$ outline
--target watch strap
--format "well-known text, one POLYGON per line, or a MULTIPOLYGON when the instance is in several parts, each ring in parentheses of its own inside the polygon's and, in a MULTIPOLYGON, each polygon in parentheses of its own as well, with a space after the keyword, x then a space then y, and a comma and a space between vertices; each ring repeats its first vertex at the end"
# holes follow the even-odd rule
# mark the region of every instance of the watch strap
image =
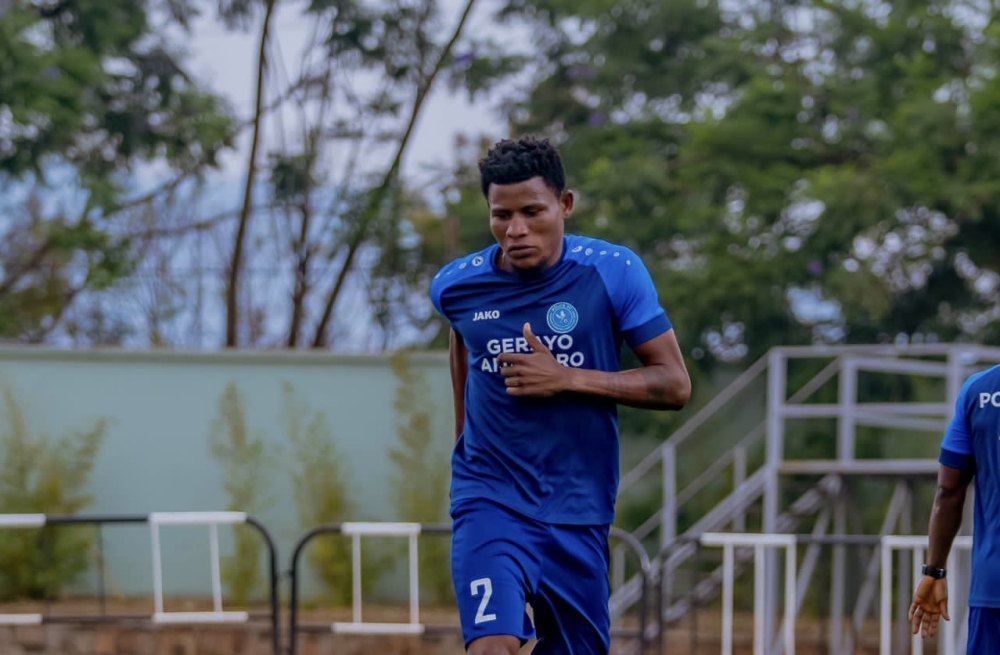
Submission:
POLYGON ((928 565, 924 564, 922 568, 922 574, 936 579, 946 579, 946 569, 942 568, 932 567, 928 565))

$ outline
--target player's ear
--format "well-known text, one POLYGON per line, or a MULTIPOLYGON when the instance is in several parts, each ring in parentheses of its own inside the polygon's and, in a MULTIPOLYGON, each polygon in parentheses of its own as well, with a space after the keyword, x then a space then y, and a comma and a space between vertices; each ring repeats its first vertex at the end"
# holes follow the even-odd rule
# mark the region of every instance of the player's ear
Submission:
POLYGON ((575 200, 575 193, 570 188, 563 191, 560 197, 560 204, 564 218, 568 218, 571 216, 575 200))

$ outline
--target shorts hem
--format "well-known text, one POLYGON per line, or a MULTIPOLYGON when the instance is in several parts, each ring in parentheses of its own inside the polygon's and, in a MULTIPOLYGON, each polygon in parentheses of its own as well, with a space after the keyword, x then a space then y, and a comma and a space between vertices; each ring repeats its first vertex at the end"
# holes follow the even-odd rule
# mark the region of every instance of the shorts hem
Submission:
POLYGON ((464 650, 467 652, 471 643, 477 640, 490 637, 503 637, 508 636, 518 639, 521 649, 534 638, 534 634, 530 637, 526 638, 516 634, 500 631, 500 632, 485 634, 469 638, 463 636, 464 650))
POLYGON ((613 514, 610 520, 580 520, 579 518, 559 515, 554 517, 526 511, 521 507, 503 501, 493 497, 480 495, 451 496, 449 513, 453 516, 455 512, 462 510, 462 505, 481 502, 488 503, 502 508, 528 520, 547 525, 560 526, 583 527, 608 526, 612 525, 614 521, 613 514))

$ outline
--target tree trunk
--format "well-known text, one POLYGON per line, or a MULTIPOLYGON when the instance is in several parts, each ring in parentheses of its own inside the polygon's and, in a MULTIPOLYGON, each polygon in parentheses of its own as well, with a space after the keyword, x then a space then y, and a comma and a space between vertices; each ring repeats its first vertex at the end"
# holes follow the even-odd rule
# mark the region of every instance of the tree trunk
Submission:
POLYGON ((449 40, 443 48, 433 68, 418 88, 406 128, 397 148, 394 158, 379 186, 372 190, 367 203, 360 217, 358 226, 349 243, 344 262, 325 301, 324 309, 316 329, 312 345, 313 349, 327 347, 329 324, 332 318, 334 308, 353 265, 357 252, 364 243, 370 226, 395 181, 407 146, 425 101, 437 77, 448 60, 454 47, 460 39, 477 0, 467 0, 459 20, 449 40))
POLYGON ((252 210, 254 185, 257 171, 257 154, 260 141, 264 113, 263 106, 264 89, 267 64, 267 49, 270 38, 270 28, 275 11, 277 0, 267 0, 263 22, 258 57, 254 120, 242 209, 239 218, 229 267, 226 294, 226 332, 225 343, 226 347, 236 347, 238 343, 239 303, 239 288, 247 228, 252 210))

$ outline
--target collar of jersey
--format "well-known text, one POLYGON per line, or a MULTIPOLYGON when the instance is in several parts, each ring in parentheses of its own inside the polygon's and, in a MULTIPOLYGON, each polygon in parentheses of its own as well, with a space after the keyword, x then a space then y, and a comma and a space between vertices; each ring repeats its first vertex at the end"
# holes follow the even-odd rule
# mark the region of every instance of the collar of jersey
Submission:
POLYGON ((538 280, 543 280, 549 277, 566 261, 569 245, 568 235, 564 235, 561 253, 558 261, 547 268, 539 276, 529 279, 523 278, 512 272, 507 271, 501 268, 497 262, 497 256, 500 252, 500 248, 499 244, 495 244, 490 248, 488 257, 492 271, 498 275, 512 279, 530 282, 538 280))

